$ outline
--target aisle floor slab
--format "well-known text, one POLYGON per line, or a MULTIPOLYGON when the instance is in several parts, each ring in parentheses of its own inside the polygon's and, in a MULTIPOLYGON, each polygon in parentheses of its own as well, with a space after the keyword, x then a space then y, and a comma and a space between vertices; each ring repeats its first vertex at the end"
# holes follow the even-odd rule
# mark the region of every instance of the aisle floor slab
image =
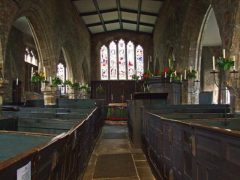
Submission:
POLYGON ((104 125, 102 133, 95 148, 93 152, 83 179, 84 180, 155 180, 145 156, 141 149, 135 148, 132 146, 128 138, 128 130, 126 125, 104 125))

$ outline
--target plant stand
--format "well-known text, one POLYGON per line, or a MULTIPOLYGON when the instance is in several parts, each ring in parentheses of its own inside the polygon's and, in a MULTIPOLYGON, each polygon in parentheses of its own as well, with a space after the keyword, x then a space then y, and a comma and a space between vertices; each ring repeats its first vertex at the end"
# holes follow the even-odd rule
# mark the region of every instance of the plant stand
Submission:
POLYGON ((52 87, 48 85, 44 84, 44 86, 42 83, 41 91, 43 92, 44 104, 45 107, 52 107, 56 106, 56 99, 57 95, 56 91, 56 87, 52 87))
POLYGON ((79 93, 79 91, 77 90, 71 89, 71 90, 68 94, 68 98, 71 99, 78 99, 79 93))
POLYGON ((0 117, 1 115, 2 109, 1 111, 3 102, 4 89, 7 84, 8 84, 8 81, 1 79, 0 80, 0 117))
POLYGON ((85 91, 81 91, 80 94, 80 99, 89 99, 90 98, 89 93, 85 91))

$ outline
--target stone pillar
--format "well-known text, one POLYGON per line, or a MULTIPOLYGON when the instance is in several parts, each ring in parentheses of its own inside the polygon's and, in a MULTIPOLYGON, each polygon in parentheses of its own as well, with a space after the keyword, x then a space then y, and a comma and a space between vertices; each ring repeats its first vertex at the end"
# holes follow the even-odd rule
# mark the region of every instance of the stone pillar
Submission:
POLYGON ((4 89, 8 83, 8 81, 3 79, 0 79, 0 118, 2 115, 2 107, 3 101, 4 89))
POLYGON ((182 104, 188 104, 188 94, 189 96, 188 91, 188 81, 184 80, 183 79, 182 86, 182 104))
POLYGON ((234 107, 235 112, 240 112, 240 97, 236 97, 235 100, 234 104, 235 108, 234 107))

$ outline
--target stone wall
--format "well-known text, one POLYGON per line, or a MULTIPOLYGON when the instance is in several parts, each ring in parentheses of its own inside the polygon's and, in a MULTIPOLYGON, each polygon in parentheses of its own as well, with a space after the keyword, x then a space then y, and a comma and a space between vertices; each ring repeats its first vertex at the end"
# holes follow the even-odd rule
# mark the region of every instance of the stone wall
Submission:
MULTIPOLYGON (((92 38, 91 56, 92 60, 91 62, 92 72, 92 80, 100 80, 100 49, 102 45, 104 45, 108 46, 111 41, 115 40, 117 41, 121 39, 125 40, 125 42, 131 41, 135 44, 133 45, 138 45, 138 44, 142 46, 144 50, 144 65, 145 69, 147 69, 148 57, 153 55, 153 51, 152 46, 153 48, 152 40, 152 36, 148 34, 144 33, 137 33, 130 31, 118 31, 114 32, 104 33, 93 35, 92 38)), ((149 68, 152 69, 152 63, 150 63, 149 68)))
MULTIPOLYGON (((153 36, 153 45, 155 60, 154 64, 160 67, 154 67, 162 69, 168 65, 168 59, 170 50, 172 50, 176 60, 175 64, 175 68, 179 71, 183 73, 184 69, 190 66, 200 70, 201 54, 201 46, 200 48, 201 41, 202 25, 207 11, 210 5, 211 4, 216 16, 217 21, 219 28, 223 46, 226 50, 226 56, 237 55, 237 59, 239 59, 239 34, 237 26, 239 23, 239 0, 205 0, 201 1, 197 0, 185 0, 181 1, 175 0, 165 0, 162 9, 160 12, 153 36)), ((183 102, 187 103, 187 95, 183 98, 183 102)))

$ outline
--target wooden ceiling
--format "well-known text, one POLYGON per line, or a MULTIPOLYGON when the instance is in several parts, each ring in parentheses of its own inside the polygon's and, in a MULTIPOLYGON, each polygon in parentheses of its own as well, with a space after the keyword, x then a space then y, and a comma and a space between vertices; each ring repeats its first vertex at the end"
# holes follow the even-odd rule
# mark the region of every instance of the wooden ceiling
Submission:
POLYGON ((91 33, 93 34, 113 31, 120 30, 128 30, 138 32, 142 32, 152 34, 155 26, 156 21, 162 5, 163 0, 71 0, 79 13, 79 15, 83 20, 91 33))

